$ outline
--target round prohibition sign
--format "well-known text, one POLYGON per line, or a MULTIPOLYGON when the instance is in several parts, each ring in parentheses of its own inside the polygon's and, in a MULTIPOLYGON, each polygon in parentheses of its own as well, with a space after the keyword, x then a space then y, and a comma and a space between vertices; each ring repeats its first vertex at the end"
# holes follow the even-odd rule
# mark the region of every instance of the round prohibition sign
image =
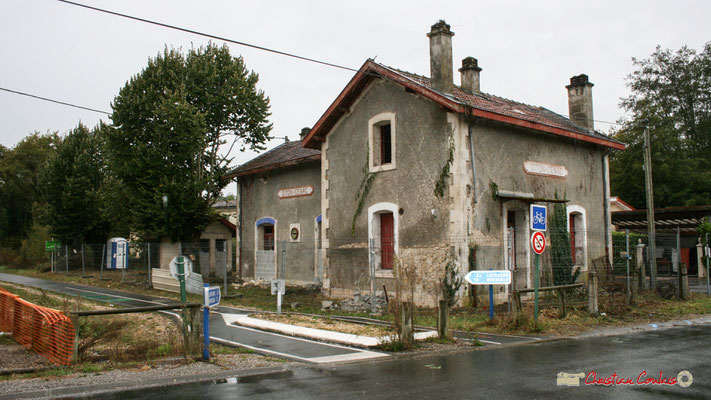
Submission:
POLYGON ((537 231, 532 234, 531 239, 531 243, 534 253, 538 254, 542 254, 546 246, 546 242, 544 234, 539 231, 537 231))

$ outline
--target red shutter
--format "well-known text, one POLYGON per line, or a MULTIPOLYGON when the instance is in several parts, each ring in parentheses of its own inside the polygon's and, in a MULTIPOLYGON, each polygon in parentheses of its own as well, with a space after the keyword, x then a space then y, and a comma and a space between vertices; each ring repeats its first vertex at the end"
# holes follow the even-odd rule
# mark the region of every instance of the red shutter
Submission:
POLYGON ((394 242, 394 221, 392 213, 380 214, 381 240, 381 269, 393 269, 394 242))
POLYGON ((570 240, 570 244, 572 260, 573 264, 577 263, 576 262, 576 251, 575 242, 576 244, 575 235, 575 215, 571 214, 569 216, 569 224, 570 240))

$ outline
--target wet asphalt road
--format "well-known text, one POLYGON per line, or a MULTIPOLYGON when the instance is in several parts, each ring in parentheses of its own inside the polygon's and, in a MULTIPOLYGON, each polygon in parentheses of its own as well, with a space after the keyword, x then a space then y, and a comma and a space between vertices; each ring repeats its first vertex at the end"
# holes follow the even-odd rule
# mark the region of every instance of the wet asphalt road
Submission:
POLYGON ((424 358, 389 360, 330 367, 307 367, 295 369, 292 377, 260 380, 250 383, 206 383, 97 396, 96 399, 229 399, 241 398, 258 399, 453 399, 475 398, 502 399, 694 399, 711 398, 711 326, 706 325, 651 331, 626 335, 577 339, 538 343, 424 358), (636 382, 645 370, 647 378, 661 375, 668 380, 685 370, 691 373, 694 382, 688 387, 647 384, 607 386, 585 385, 585 378, 579 380, 580 386, 557 386, 558 372, 590 374, 594 371, 598 379, 609 377, 613 374, 636 382))

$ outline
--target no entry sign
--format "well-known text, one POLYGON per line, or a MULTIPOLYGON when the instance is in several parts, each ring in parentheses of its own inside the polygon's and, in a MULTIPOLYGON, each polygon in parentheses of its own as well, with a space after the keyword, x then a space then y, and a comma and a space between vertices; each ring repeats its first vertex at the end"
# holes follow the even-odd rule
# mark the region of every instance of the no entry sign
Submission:
POLYGON ((533 250, 536 254, 542 254, 545 249, 546 245, 546 242, 545 237, 543 233, 539 231, 537 231, 532 234, 531 239, 531 243, 533 250))

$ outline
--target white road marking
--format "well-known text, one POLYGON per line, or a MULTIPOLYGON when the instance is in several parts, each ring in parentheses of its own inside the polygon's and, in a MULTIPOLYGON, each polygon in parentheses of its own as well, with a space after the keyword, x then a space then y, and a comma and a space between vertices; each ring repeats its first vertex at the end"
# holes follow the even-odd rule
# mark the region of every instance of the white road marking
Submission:
POLYGON ((277 333, 269 332, 243 326, 235 326, 232 324, 242 318, 238 315, 217 313, 222 316, 227 326, 237 329, 243 329, 284 338, 336 348, 350 350, 350 353, 328 356, 324 356, 307 358, 260 348, 228 340, 216 338, 214 340, 219 343, 220 342, 231 344, 257 351, 306 362, 317 363, 324 363, 350 361, 383 357, 389 357, 388 354, 370 351, 328 343, 290 336, 277 333))

